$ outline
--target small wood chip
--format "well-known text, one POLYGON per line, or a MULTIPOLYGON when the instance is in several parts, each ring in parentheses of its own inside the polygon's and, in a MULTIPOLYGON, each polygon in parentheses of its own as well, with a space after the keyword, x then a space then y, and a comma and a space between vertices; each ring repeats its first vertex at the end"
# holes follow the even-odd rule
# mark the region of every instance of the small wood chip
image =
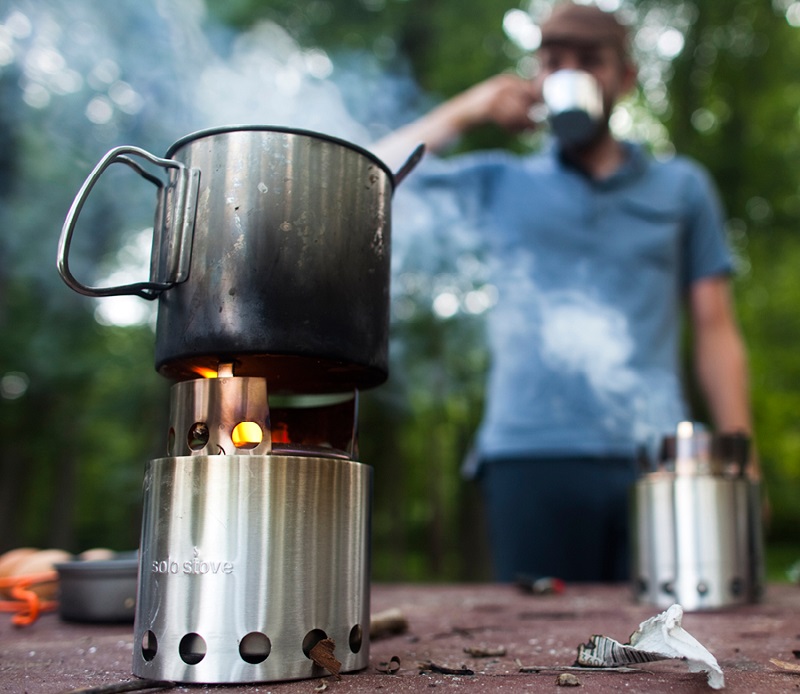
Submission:
POLYGON ((556 683, 559 686, 567 686, 572 687, 577 686, 581 686, 581 682, 579 680, 574 674, 568 673, 562 673, 557 676, 556 683))
POLYGON ((401 663, 399 656, 394 656, 388 661, 384 661, 380 662, 376 668, 377 671, 387 674, 394 674, 399 671, 401 663))
POLYGON ((338 679, 340 677, 341 663, 334 655, 335 645, 335 640, 326 638, 319 641, 309 652, 309 657, 315 664, 328 671, 338 679))

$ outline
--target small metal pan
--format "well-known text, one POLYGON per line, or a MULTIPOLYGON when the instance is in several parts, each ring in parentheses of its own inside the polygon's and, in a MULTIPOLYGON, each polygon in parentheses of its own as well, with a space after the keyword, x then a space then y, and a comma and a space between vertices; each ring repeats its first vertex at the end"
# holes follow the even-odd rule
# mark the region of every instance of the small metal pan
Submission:
POLYGON ((138 558, 120 558, 116 559, 93 561, 74 561, 56 564, 59 577, 59 613, 62 620, 80 622, 134 622, 137 585, 138 558))

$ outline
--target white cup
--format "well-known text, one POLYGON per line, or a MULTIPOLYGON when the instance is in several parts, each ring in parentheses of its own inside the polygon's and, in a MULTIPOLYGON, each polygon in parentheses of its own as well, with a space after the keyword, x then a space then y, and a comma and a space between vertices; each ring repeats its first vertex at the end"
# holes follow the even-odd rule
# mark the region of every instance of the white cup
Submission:
POLYGON ((585 144, 595 135, 603 117, 603 99, 601 87, 595 78, 589 73, 578 70, 564 69, 551 74, 544 80, 542 93, 548 121, 555 137, 566 147, 573 147, 585 144))

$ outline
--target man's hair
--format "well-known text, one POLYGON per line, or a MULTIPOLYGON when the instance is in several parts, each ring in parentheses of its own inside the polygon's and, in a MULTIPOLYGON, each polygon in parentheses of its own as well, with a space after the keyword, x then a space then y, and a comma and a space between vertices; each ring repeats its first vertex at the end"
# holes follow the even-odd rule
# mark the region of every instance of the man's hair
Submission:
POLYGON ((629 34, 627 26, 620 22, 614 13, 604 11, 595 5, 578 4, 571 2, 561 2, 553 7, 552 11, 541 23, 541 46, 564 44, 573 45, 608 45, 615 48, 624 62, 631 63, 629 34))

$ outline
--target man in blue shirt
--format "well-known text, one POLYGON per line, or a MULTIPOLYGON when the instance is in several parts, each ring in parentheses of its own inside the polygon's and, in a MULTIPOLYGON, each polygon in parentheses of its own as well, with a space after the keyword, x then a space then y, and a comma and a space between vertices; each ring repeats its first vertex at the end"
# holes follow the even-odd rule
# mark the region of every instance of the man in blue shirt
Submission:
POLYGON ((499 297, 488 323, 492 362, 488 383, 486 409, 477 440, 477 455, 467 472, 476 475, 484 491, 496 579, 511 580, 520 574, 557 576, 572 581, 622 581, 628 574, 628 492, 636 476, 636 455, 689 416, 683 396, 678 350, 682 309, 689 308, 697 376, 718 432, 751 432, 745 349, 734 316, 729 287, 731 261, 725 241, 722 215, 713 186, 702 167, 684 157, 656 163, 640 146, 616 140, 607 126, 614 104, 635 85, 636 71, 629 54, 626 28, 612 15, 590 5, 559 4, 541 27, 540 70, 532 81, 509 74, 495 76, 459 95, 379 143, 374 150, 387 160, 422 140, 434 153, 471 127, 490 122, 515 130, 531 128, 530 110, 541 101, 542 84, 549 75, 565 69, 587 72, 601 85, 604 115, 589 138, 576 144, 556 141, 542 153, 520 157, 499 151, 426 162, 408 182, 451 191, 483 233, 499 297))

